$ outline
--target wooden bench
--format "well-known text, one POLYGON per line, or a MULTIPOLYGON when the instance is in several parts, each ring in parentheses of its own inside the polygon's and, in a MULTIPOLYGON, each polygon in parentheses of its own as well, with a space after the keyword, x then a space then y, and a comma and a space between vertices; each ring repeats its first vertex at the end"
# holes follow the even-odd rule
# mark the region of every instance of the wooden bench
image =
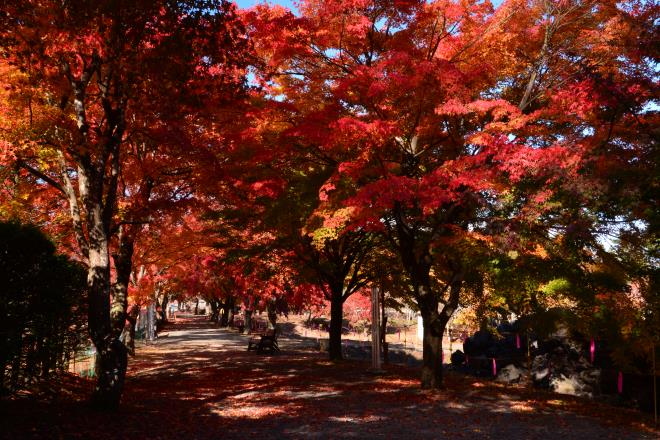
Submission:
POLYGON ((267 351, 271 352, 280 352, 280 350, 277 341, 278 334, 278 330, 277 329, 273 330, 269 330, 262 334, 251 337, 248 343, 248 351, 255 349, 257 353, 261 354, 267 351))

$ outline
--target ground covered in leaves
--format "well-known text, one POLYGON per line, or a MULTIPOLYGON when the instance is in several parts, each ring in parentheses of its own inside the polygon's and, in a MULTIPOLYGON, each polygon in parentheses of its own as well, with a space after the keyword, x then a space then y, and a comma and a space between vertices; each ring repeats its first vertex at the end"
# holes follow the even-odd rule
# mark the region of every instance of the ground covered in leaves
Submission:
POLYGON ((369 374, 369 364, 352 361, 329 363, 322 354, 306 348, 305 341, 291 338, 281 340, 282 354, 269 356, 246 351, 248 337, 237 334, 235 330, 218 329, 203 321, 192 320, 171 325, 161 336, 156 344, 141 348, 131 361, 121 411, 112 414, 100 413, 89 408, 84 402, 92 384, 80 378, 64 377, 58 385, 45 388, 39 393, 0 401, 1 438, 155 439, 278 438, 382 438, 587 439, 658 439, 660 434, 651 428, 650 418, 638 413, 585 400, 497 384, 457 375, 447 375, 445 391, 433 392, 419 391, 416 369, 390 365, 382 376, 369 374))

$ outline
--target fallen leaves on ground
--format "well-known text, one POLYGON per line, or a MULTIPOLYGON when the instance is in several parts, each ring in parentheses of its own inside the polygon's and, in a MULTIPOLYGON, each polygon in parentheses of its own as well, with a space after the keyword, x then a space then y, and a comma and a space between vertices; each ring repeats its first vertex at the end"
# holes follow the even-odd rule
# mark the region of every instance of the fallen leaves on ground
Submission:
POLYGON ((120 412, 110 414, 93 411, 85 403, 93 383, 81 378, 63 376, 49 393, 36 393, 0 402, 0 421, 4 428, 0 436, 7 438, 94 438, 189 439, 242 438, 256 435, 262 438, 327 438, 348 437, 371 438, 487 438, 491 439, 542 438, 609 438, 648 439, 657 438, 658 432, 651 429, 650 419, 634 411, 613 407, 588 400, 557 395, 523 387, 512 387, 455 374, 447 374, 445 388, 437 391, 419 390, 416 370, 398 365, 386 366, 384 375, 370 375, 368 363, 351 361, 330 363, 318 352, 290 349, 277 356, 261 356, 245 351, 244 337, 227 330, 221 330, 199 321, 178 322, 170 330, 180 332, 154 345, 141 348, 130 366, 120 412), (194 337, 186 332, 203 331, 194 337))

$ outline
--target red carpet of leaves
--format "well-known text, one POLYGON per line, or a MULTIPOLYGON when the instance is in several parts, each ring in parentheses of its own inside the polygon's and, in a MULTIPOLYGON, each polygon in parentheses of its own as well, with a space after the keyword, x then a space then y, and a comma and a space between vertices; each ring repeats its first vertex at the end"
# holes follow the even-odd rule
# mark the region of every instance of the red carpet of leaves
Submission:
POLYGON ((111 414, 96 412, 84 403, 92 384, 80 378, 69 377, 36 396, 0 401, 0 437, 15 439, 31 438, 76 439, 141 439, 312 438, 382 438, 585 439, 658 439, 660 435, 650 428, 650 419, 638 413, 589 401, 496 384, 456 375, 448 375, 446 389, 437 393, 418 390, 416 371, 405 367, 390 366, 382 377, 369 374, 367 364, 350 361, 334 364, 317 352, 301 350, 298 340, 281 340, 282 354, 270 356, 245 351, 247 338, 232 331, 216 329, 200 320, 173 325, 154 345, 141 348, 131 361, 121 411, 111 414))

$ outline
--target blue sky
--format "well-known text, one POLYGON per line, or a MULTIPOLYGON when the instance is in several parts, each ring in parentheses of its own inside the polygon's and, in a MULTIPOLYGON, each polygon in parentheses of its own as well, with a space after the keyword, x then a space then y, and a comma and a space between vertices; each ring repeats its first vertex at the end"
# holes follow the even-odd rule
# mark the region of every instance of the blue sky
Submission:
MULTIPOLYGON (((262 3, 264 0, 234 0, 240 8, 245 8, 250 7, 258 3, 262 3)), ((291 8, 293 7, 293 0, 271 0, 267 3, 277 4, 285 6, 291 8)))
MULTIPOLYGON (((234 0, 238 5, 239 7, 244 8, 250 7, 258 3, 264 2, 261 0, 234 0)), ((282 5, 293 9, 293 0, 270 0, 269 3, 282 5)), ((491 0, 494 5, 497 6, 502 3, 503 0, 491 0)))

